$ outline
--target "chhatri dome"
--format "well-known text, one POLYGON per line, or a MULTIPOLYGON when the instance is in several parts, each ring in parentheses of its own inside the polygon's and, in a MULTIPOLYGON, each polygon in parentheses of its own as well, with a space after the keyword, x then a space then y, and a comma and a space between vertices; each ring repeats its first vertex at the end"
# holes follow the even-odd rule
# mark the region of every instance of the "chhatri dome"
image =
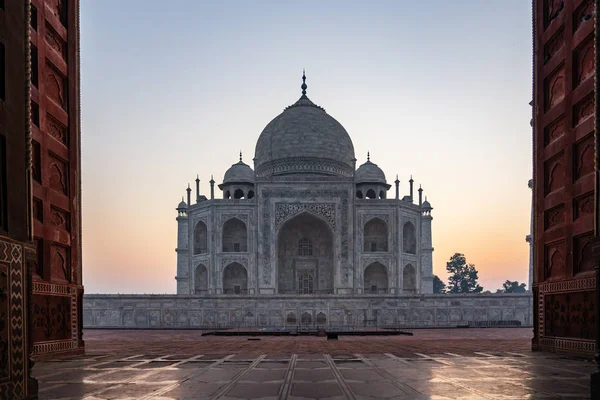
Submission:
POLYGON ((240 151, 240 157, 238 163, 232 165, 226 172, 224 176, 223 183, 254 183, 254 171, 246 164, 242 160, 242 154, 240 151))
POLYGON ((303 72, 302 95, 298 101, 287 108, 267 125, 262 132, 257 142, 255 150, 255 170, 258 177, 299 173, 352 177, 355 166, 354 146, 349 135, 342 125, 322 108, 314 104, 306 95, 306 77, 303 72))
POLYGON ((385 174, 378 165, 370 161, 370 154, 368 153, 367 157, 367 161, 363 164, 356 170, 355 177, 355 181, 358 185, 358 183, 380 183, 387 184, 385 174))

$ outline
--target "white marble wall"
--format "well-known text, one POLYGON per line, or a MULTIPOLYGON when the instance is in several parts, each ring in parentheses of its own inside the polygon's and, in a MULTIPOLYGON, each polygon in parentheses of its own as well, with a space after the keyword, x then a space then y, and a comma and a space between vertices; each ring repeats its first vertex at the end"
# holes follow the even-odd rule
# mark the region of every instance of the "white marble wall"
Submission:
POLYGON ((472 321, 520 321, 523 326, 531 326, 532 297, 530 293, 519 294, 423 295, 408 296, 386 295, 369 295, 346 297, 333 295, 323 296, 288 296, 276 295, 266 296, 254 295, 238 296, 232 295, 210 296, 155 295, 118 295, 86 294, 83 299, 83 322, 85 328, 193 328, 205 325, 242 323, 261 326, 284 326, 288 315, 294 314, 299 323, 303 314, 308 313, 314 322, 319 314, 326 316, 327 324, 333 325, 350 323, 360 325, 366 320, 377 319, 379 324, 398 324, 415 327, 445 326, 450 327, 467 324, 472 321))

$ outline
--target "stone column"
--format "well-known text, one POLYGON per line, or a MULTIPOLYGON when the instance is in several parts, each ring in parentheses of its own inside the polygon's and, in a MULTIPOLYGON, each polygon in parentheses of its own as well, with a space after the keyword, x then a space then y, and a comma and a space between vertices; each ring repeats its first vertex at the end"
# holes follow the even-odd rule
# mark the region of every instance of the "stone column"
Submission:
POLYGON ((429 211, 425 211, 421 217, 421 255, 420 259, 421 269, 421 284, 420 289, 421 293, 433 293, 433 282, 432 259, 432 254, 433 250, 432 243, 432 228, 431 230, 432 217, 429 211))
POLYGON ((189 269, 188 226, 188 220, 187 209, 178 209, 178 217, 176 218, 178 225, 178 235, 176 252, 177 254, 177 274, 176 278, 177 284, 177 294, 190 294, 189 279, 189 269))
MULTIPOLYGON (((528 285, 527 287, 530 292, 532 291, 533 277, 533 244, 532 240, 533 218, 533 193, 532 191, 531 205, 530 229, 530 233, 526 236, 526 240, 529 244, 530 251, 529 254, 529 264, 528 285)), ((528 187, 532 190, 533 188, 533 181, 531 178, 528 182, 528 187)))

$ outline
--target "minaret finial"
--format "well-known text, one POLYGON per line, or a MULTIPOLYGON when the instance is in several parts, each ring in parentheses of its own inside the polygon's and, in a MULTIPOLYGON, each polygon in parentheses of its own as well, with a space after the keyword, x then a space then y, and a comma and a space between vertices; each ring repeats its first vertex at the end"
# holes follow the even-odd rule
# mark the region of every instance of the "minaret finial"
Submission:
POLYGON ((367 155, 367 161, 370 161, 370 152, 368 152, 367 155))
POLYGON ((301 85, 302 91, 302 95, 305 96, 306 96, 306 92, 307 86, 305 81, 306 81, 305 71, 303 68, 303 77, 302 75, 303 84, 301 85))
POLYGON ((242 160, 242 152, 240 149, 239 159, 240 163, 242 160))

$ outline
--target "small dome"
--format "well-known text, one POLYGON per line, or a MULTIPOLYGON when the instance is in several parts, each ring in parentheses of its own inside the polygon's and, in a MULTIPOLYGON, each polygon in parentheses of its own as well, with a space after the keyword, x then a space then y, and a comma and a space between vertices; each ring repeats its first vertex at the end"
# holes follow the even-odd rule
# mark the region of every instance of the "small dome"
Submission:
POLYGON ((422 203, 422 208, 426 209, 430 209, 431 210, 432 208, 430 203, 426 200, 422 203))
POLYGON ((185 201, 183 201, 183 198, 182 200, 179 204, 177 208, 178 209, 184 209, 188 207, 185 201))
POLYGON ((237 163, 232 165, 226 172, 224 176, 223 183, 254 183, 254 171, 246 164, 241 160, 237 163))
POLYGON ((374 163, 369 160, 363 164, 356 170, 355 175, 355 183, 381 183, 386 184, 386 178, 384 172, 374 163))

